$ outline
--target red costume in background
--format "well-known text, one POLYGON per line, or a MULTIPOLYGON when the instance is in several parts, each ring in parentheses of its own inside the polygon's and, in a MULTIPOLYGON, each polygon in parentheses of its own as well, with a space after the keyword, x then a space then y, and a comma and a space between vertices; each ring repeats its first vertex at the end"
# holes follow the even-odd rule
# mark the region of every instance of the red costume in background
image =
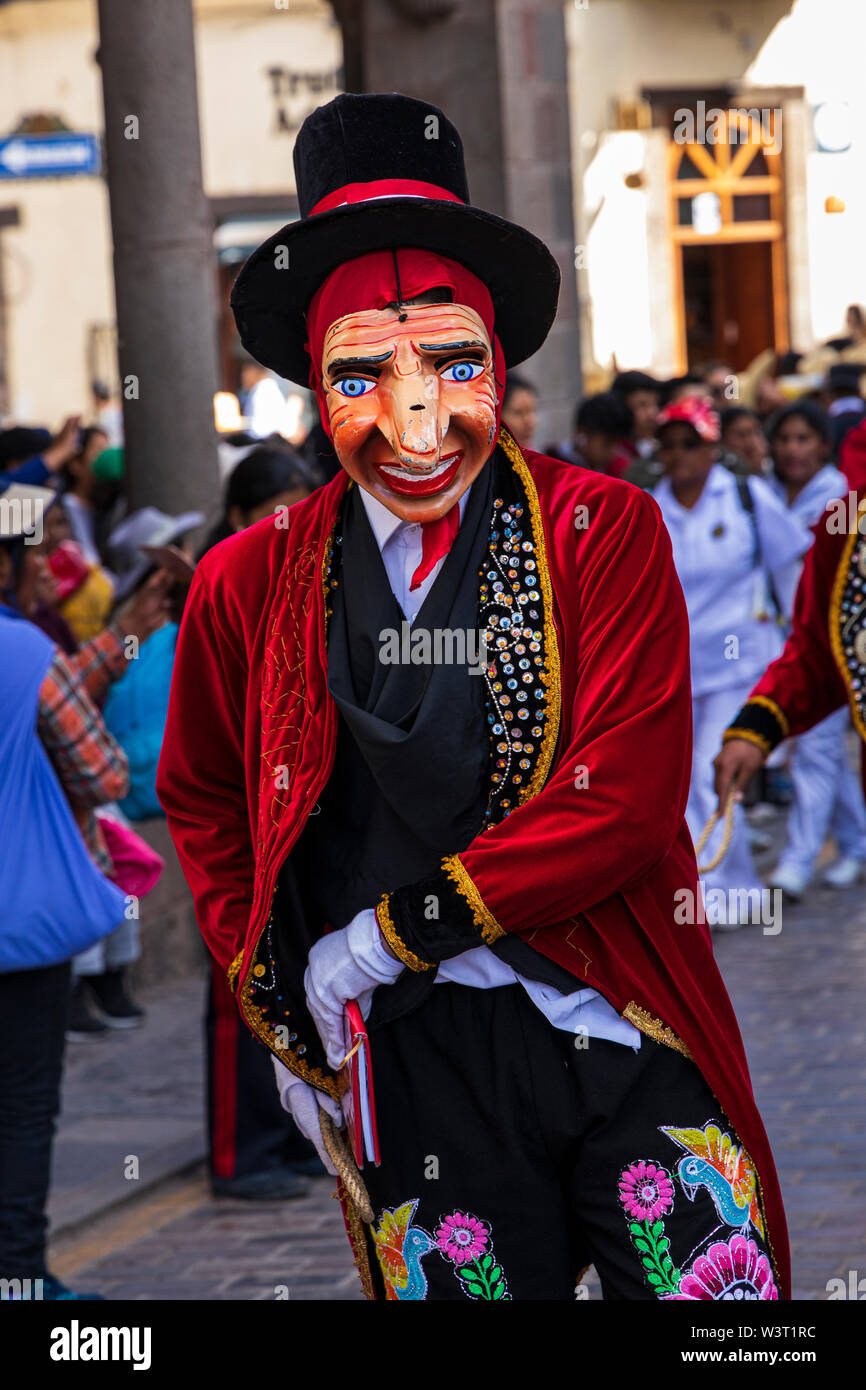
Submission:
MULTIPOLYGON (((781 655, 768 668, 723 738, 745 738, 769 754, 786 736, 802 734, 848 702, 860 739, 866 741, 866 601, 866 427, 861 424, 847 434, 840 451, 840 465, 852 489, 848 496, 830 503, 816 529, 816 541, 808 552, 797 592, 791 632, 781 655)), ((866 743, 861 743, 861 770, 866 790, 866 743)))

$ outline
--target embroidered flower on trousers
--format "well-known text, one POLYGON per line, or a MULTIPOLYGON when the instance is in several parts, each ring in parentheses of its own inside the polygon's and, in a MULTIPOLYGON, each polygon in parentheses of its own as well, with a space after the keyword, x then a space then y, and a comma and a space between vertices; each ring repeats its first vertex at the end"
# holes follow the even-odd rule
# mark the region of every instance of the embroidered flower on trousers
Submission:
POLYGON ((619 1183, 619 1198, 630 1220, 654 1222, 671 1210, 674 1202, 674 1190, 672 1181, 667 1171, 653 1163, 642 1160, 631 1164, 621 1172, 619 1183))
POLYGON ((710 1246, 706 1253, 696 1258, 690 1270, 682 1276, 678 1292, 668 1296, 667 1301, 778 1300, 778 1294, 768 1256, 761 1252, 756 1242, 741 1235, 736 1235, 726 1242, 718 1242, 710 1246))
POLYGON ((485 1251, 488 1245, 489 1229, 485 1224, 469 1214, 456 1212, 442 1219, 435 1233, 435 1238, 440 1252, 456 1265, 462 1265, 479 1258, 485 1251))

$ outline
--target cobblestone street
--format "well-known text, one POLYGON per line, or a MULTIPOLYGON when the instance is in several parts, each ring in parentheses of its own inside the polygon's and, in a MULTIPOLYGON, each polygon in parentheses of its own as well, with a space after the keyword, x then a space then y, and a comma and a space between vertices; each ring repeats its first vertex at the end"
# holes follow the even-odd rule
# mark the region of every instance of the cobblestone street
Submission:
MULTIPOLYGON (((147 1027, 135 1034, 69 1049, 65 1110, 58 1149, 53 1210, 66 1227, 54 1242, 53 1269, 76 1287, 98 1289, 111 1299, 359 1299, 361 1294, 330 1180, 315 1180, 307 1197, 278 1205, 211 1200, 203 1167, 194 1160, 201 1155, 201 985, 194 981, 152 996, 147 1027), (81 1193, 99 1183, 115 1202, 130 1189, 120 1176, 129 1153, 143 1154, 139 1195, 101 1212, 91 1199, 89 1217, 81 1193)), ((826 1299, 828 1279, 866 1273, 866 1177, 863 1172, 866 915, 861 886, 841 892, 815 887, 801 906, 785 906, 782 931, 774 937, 753 926, 715 937, 716 951, 744 1033, 756 1091, 780 1171, 792 1240, 794 1295, 799 1300, 826 1299)), ((598 1282, 590 1278, 590 1298, 600 1297, 598 1282)))

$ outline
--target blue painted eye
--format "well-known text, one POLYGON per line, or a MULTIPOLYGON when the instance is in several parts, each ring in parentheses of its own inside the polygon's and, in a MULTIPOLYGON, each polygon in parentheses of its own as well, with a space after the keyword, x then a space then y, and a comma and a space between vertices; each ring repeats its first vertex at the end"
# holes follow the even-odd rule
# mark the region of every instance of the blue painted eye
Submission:
POLYGON ((444 379, 459 382, 467 382, 474 379, 482 373, 484 369, 482 364, 465 361, 454 363, 445 368, 441 374, 444 379))
POLYGON ((334 388, 345 396, 352 398, 359 397, 373 389, 376 385, 376 381, 360 377, 345 377, 334 382, 334 388))

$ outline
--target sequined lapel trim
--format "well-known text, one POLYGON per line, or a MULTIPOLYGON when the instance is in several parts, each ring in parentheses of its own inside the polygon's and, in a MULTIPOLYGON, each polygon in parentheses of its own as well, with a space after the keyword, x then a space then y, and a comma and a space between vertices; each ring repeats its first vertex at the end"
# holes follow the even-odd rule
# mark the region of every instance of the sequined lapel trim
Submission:
POLYGON ((543 525, 537 491, 529 469, 518 446, 511 436, 502 430, 499 441, 523 486, 530 510, 536 561, 544 610, 544 629, 545 649, 541 680, 546 692, 546 718, 540 758, 529 783, 520 796, 521 804, 537 794, 546 782, 557 741, 561 714, 561 672, 558 645, 553 613, 553 595, 547 559, 543 525))
MULTIPOLYGON (((304 1059, 306 1048, 299 1040, 297 1032, 293 1031, 290 1012, 286 1009, 273 1018, 265 1017, 265 1010, 253 1001, 252 994, 257 987, 265 988, 275 982, 267 980, 268 966, 258 958, 262 945, 269 946, 273 921, 270 915, 264 933, 260 935, 253 950, 250 969, 239 991, 241 1012, 248 1025, 283 1065, 295 1075, 337 1100, 339 1096, 336 1080, 317 1067, 311 1067, 304 1059)), ((267 1007, 276 1009, 282 1001, 276 1000, 267 1007)), ((269 963, 273 970, 273 957, 269 963)))
POLYGON ((847 690, 854 724, 862 738, 866 741, 866 724, 864 720, 863 703, 866 692, 866 625, 862 621, 866 607, 866 537, 855 529, 846 543, 836 574, 830 603, 829 632, 833 654, 847 690))
POLYGON ((553 615, 553 599, 537 492, 527 465, 513 439, 503 429, 498 442, 511 468, 496 486, 503 494, 494 498, 488 551, 480 574, 479 619, 488 658, 485 668, 491 760, 490 792, 484 829, 496 824, 540 791, 547 779, 558 737, 561 705, 559 655, 553 615))
POLYGON ((228 968, 227 973, 227 977, 230 987, 234 990, 238 975, 243 961, 244 952, 242 949, 236 956, 228 968))

